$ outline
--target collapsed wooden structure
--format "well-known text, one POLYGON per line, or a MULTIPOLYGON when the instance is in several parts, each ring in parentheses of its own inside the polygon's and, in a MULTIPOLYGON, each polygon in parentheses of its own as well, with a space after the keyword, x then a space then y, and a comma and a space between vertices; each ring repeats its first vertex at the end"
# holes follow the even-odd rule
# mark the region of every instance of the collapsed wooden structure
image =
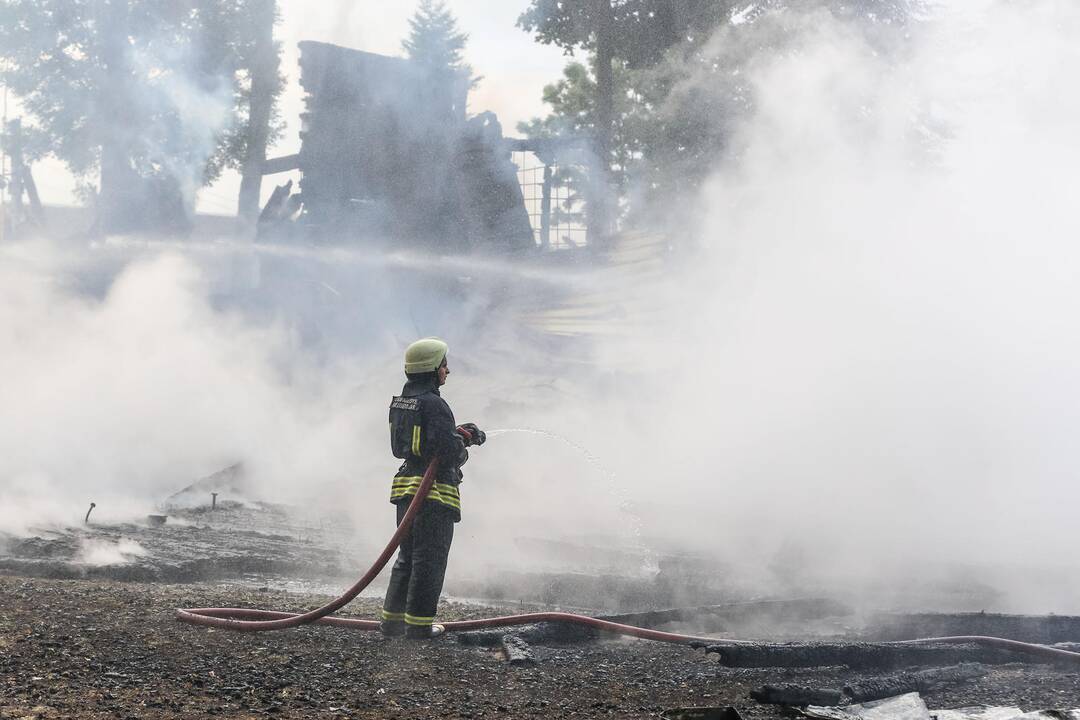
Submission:
MULTIPOLYGON (((306 93, 299 154, 264 162, 264 175, 299 168, 303 176, 299 186, 304 210, 296 225, 305 235, 327 240, 400 245, 425 245, 454 250, 498 248, 527 251, 536 245, 508 144, 493 113, 466 118, 467 79, 444 72, 431 72, 406 59, 389 57, 318 42, 300 42, 301 85, 306 93)), ((271 214, 263 220, 290 220, 296 209, 284 197, 277 199, 288 212, 271 214)))

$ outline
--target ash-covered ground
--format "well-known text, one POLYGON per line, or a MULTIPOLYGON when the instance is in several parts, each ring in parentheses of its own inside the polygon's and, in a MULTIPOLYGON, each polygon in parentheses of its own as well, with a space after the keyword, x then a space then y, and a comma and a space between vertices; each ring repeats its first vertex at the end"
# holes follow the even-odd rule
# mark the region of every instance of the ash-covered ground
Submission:
MULTIPOLYGON (((429 642, 384 639, 377 634, 326 627, 310 627, 265 634, 229 633, 184 625, 172 619, 175 606, 218 605, 303 609, 319 606, 327 597, 256 589, 233 585, 130 583, 94 580, 53 580, 0 576, 0 717, 79 718, 187 718, 198 717, 365 718, 497 717, 520 718, 651 718, 668 709, 692 706, 736 706, 745 718, 781 718, 780 707, 750 701, 748 691, 765 683, 794 683, 830 688, 874 674, 838 667, 781 670, 726 668, 701 650, 644 641, 616 640, 535 648, 540 663, 532 667, 510 666, 498 651, 461 645, 449 637, 429 642)), ((1025 709, 1075 707, 1080 696, 1078 669, 1019 663, 992 666, 983 678, 924 695, 929 707, 956 707, 977 704, 1017 705, 1025 709)), ((491 608, 449 602, 440 609, 447 620, 490 615, 491 608)), ((373 617, 379 602, 360 598, 347 609, 349 615, 373 617)))
MULTIPOLYGON (((215 505, 192 503, 187 489, 151 513, 124 523, 97 522, 91 511, 90 521, 76 526, 36 528, 26 537, 0 537, 0 571, 34 577, 159 582, 231 581, 254 586, 328 591, 351 585, 383 547, 360 543, 349 517, 261 501, 221 499, 215 505)), ((645 561, 640 553, 603 539, 572 542, 523 537, 512 539, 521 556, 531 561, 526 567, 504 564, 473 567, 451 574, 444 589, 449 596, 509 605, 614 613, 673 607, 689 596, 702 605, 747 599, 747 593, 732 587, 723 566, 689 554, 659 556, 657 572, 645 575, 639 570, 645 561)), ((381 593, 379 578, 369 592, 381 593)), ((209 499, 209 490, 198 497, 209 499)))
MULTIPOLYGON (((522 666, 509 663, 502 647, 463 643, 454 635, 432 642, 385 640, 379 634, 314 626, 274 633, 240 634, 183 625, 172 617, 176 607, 229 606, 302 611, 316 607, 353 582, 375 551, 355 549, 352 530, 344 520, 307 518, 300 510, 271 504, 222 500, 212 509, 206 505, 170 506, 164 522, 147 517, 136 522, 45 529, 0 543, 0 718, 376 717, 380 718, 477 717, 655 717, 677 708, 735 706, 745 718, 780 718, 781 707, 752 701, 748 692, 765 684, 831 688, 905 669, 887 661, 875 667, 739 668, 702 649, 572 633, 538 640, 526 633, 535 664, 522 666)), ((447 587, 452 597, 478 598, 469 602, 446 600, 440 607, 441 620, 466 619, 544 608, 619 615, 622 622, 693 634, 767 641, 855 642, 947 634, 999 634, 1033 642, 1080 641, 1080 618, 987 615, 868 615, 834 599, 761 600, 724 585, 723 569, 691 556, 659 558, 659 573, 648 579, 632 572, 637 560, 607 549, 532 539, 521 542, 553 557, 588 552, 604 560, 611 573, 499 570, 487 576, 452 578, 447 587), (715 607, 670 609, 676 596, 715 607)), ((990 657, 983 677, 923 693, 929 707, 999 704, 1034 709, 1080 706, 1079 667, 1046 665, 1017 658, 990 657)), ((379 607, 380 588, 375 587, 345 609, 344 615, 374 618, 379 607)))
POLYGON ((27 537, 0 537, 0 569, 24 575, 57 578, 100 578, 135 581, 185 582, 248 578, 263 585, 266 579, 278 576, 303 579, 337 578, 354 572, 359 564, 344 550, 351 532, 345 521, 304 516, 293 509, 271 503, 222 501, 213 509, 207 506, 161 510, 167 515, 149 515, 132 522, 102 525, 93 520, 79 527, 39 528, 27 537), (150 518, 164 518, 163 524, 155 524, 150 518))

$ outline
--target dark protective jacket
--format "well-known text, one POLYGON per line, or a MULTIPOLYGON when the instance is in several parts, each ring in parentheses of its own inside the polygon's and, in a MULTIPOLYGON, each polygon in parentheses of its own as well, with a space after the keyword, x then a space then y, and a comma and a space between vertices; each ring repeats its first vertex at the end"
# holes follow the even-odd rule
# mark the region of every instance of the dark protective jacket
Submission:
POLYGON ((394 503, 410 502, 421 484, 424 472, 434 456, 440 459, 434 484, 426 501, 437 503, 453 513, 456 521, 460 520, 460 496, 458 487, 462 480, 461 466, 467 461, 468 454, 462 438, 456 431, 456 425, 452 411, 439 392, 437 379, 433 375, 407 382, 400 395, 393 398, 389 412, 391 446, 394 456, 404 460, 393 481, 390 500, 394 503))

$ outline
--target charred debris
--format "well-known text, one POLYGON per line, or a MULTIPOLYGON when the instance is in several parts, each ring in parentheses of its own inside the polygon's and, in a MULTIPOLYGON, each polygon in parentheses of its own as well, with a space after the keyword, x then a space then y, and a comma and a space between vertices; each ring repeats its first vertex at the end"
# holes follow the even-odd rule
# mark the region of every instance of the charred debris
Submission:
POLYGON ((575 142, 505 138, 497 117, 489 111, 466 117, 467 79, 429 73, 411 61, 307 40, 300 43, 300 83, 306 94, 299 153, 267 160, 262 166, 265 176, 298 169, 303 178, 295 190, 291 181, 277 187, 258 218, 258 238, 263 241, 356 239, 366 243, 390 242, 407 247, 435 245, 445 251, 528 251, 550 241, 553 188, 551 167, 558 162, 587 164, 588 154, 575 142), (535 233, 518 176, 519 169, 511 160, 511 152, 531 153, 544 163, 544 174, 535 233))
MULTIPOLYGON (((668 665, 647 671, 665 677, 692 671, 697 683, 717 683, 729 703, 737 699, 739 710, 731 705, 657 708, 662 717, 772 717, 768 707, 817 717, 858 718, 868 704, 923 692, 928 698, 971 697, 994 701, 1019 697, 1004 679, 1022 671, 1052 683, 1066 683, 1074 667, 1057 667, 1045 660, 987 648, 948 645, 895 646, 892 641, 940 635, 999 635, 1070 649, 1080 642, 1080 618, 979 613, 891 613, 866 615, 833 598, 754 599, 729 597, 706 605, 672 607, 663 583, 656 583, 653 593, 642 592, 638 577, 608 575, 602 590, 631 608, 614 614, 595 604, 595 588, 551 576, 505 588, 499 599, 447 590, 457 597, 472 597, 488 606, 448 602, 449 612, 472 617, 493 614, 492 605, 516 612, 523 608, 588 609, 608 620, 676 632, 699 632, 756 642, 657 648, 654 655, 668 665), (555 598, 535 591, 547 582, 555 582, 555 598)), ((112 525, 100 519, 0 542, 0 573, 92 582, 127 581, 163 583, 228 582, 235 592, 275 594, 285 591, 326 592, 342 585, 366 559, 344 518, 311 518, 301 509, 256 500, 242 463, 196 481, 165 498, 153 514, 137 521, 112 525), (103 544, 130 554, 110 562, 92 561, 86 550, 103 544)), ((574 666, 654 651, 589 629, 554 622, 509 629, 455 633, 439 650, 461 658, 455 662, 496 662, 524 678, 569 673, 574 666)), ((708 570, 688 557, 660 558, 669 571, 667 590, 682 577, 679 594, 686 598, 695 586, 709 599, 708 570)), ((643 669, 626 683, 645 683, 643 669)), ((485 586, 475 583, 458 587, 476 590, 485 586)))

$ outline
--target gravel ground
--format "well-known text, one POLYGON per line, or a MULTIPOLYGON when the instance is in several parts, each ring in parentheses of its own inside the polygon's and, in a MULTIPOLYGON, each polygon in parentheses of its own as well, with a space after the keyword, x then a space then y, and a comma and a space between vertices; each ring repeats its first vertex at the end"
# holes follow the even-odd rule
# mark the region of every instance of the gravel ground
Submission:
MULTIPOLYGON (((0 575, 0 718, 191 718, 195 717, 364 718, 611 718, 655 718, 665 709, 692 706, 735 705, 747 719, 782 717, 776 707, 756 704, 747 691, 764 683, 794 683, 834 688, 860 676, 843 668, 800 670, 741 670, 721 667, 702 651, 641 641, 614 641, 536 650, 541 662, 537 667, 511 667, 496 651, 460 645, 449 638, 423 642, 383 639, 377 634, 325 627, 310 627, 265 634, 243 634, 182 625, 170 613, 177 606, 241 606, 302 610, 320 605, 325 597, 206 584, 165 585, 87 580, 47 580, 0 575)), ((983 679, 925 696, 929 707, 955 707, 982 703, 1016 705, 1026 709, 1080 707, 1080 675, 1072 668, 1015 664, 995 667, 983 679)), ((440 608, 445 620, 491 615, 492 609, 449 603, 440 608)), ((377 602, 361 599, 349 606, 349 614, 373 617, 377 602)))

